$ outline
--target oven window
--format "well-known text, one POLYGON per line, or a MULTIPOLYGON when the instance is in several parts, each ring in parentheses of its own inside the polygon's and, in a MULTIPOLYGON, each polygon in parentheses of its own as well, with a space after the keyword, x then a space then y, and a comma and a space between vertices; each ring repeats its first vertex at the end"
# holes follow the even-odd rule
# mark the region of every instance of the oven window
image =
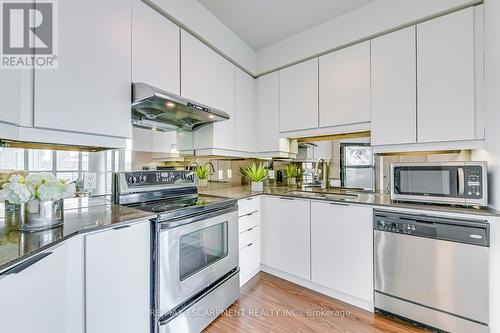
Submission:
POLYGON ((401 193, 418 194, 427 194, 450 195, 450 190, 451 186, 450 181, 450 170, 436 169, 419 170, 411 169, 400 169, 400 180, 399 189, 401 193))
POLYGON ((180 279, 181 281, 202 270, 217 261, 227 256, 228 252, 228 223, 227 221, 181 236, 180 241, 180 279))

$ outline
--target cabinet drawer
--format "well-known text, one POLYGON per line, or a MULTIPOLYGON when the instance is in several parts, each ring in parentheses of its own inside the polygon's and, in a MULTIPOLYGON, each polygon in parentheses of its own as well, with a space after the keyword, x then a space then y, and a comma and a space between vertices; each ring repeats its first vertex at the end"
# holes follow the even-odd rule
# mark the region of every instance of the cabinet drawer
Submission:
POLYGON ((241 233, 249 229, 260 225, 260 212, 254 212, 243 216, 239 217, 239 233, 241 233))
POLYGON ((260 265, 260 241, 258 241, 246 246, 239 251, 240 278, 240 285, 245 284, 253 275, 253 273, 257 271, 260 265))
POLYGON ((260 199, 257 197, 249 197, 251 198, 242 199, 238 201, 238 206, 239 206, 238 210, 238 215, 241 216, 260 210, 260 199))
POLYGON ((260 240, 260 226, 256 226, 252 228, 239 234, 239 245, 240 249, 245 247, 252 243, 254 243, 260 240))

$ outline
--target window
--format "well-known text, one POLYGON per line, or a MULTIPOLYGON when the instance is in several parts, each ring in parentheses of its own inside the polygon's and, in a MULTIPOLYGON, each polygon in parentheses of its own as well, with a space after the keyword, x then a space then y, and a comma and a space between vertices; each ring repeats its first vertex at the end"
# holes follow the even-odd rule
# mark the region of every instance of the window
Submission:
POLYGON ((24 149, 8 148, 0 148, 0 170, 24 170, 24 149))
POLYGON ((28 158, 28 171, 53 171, 53 151, 49 150, 38 150, 30 149, 27 150, 28 158))
POLYGON ((71 171, 75 170, 78 171, 79 167, 79 157, 80 153, 79 152, 67 151, 57 151, 56 154, 56 169, 59 171, 67 171, 65 170, 71 171))

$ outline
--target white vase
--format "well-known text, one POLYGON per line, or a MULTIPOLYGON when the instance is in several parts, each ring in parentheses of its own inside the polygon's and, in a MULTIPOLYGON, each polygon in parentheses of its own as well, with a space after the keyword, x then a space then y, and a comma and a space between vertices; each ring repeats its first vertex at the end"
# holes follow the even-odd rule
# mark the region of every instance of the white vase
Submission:
POLYGON ((290 185, 296 185, 296 177, 291 177, 287 178, 287 184, 290 185))
POLYGON ((198 186, 201 187, 208 187, 208 179, 198 179, 198 186))
POLYGON ((253 192, 259 192, 263 191, 263 183, 262 181, 258 182, 253 182, 252 180, 251 187, 253 192))

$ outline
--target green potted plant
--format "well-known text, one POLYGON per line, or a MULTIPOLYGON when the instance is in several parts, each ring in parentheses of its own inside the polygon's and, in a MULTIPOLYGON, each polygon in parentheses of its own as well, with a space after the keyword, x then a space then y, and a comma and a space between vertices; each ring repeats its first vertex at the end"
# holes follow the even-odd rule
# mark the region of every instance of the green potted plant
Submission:
POLYGON ((197 166, 195 169, 196 174, 198 181, 198 185, 201 187, 207 187, 208 185, 208 178, 210 174, 210 170, 207 164, 202 166, 197 166))
POLYGON ((299 175, 299 169, 296 163, 291 163, 287 165, 283 172, 285 176, 287 179, 287 184, 290 185, 295 185, 296 183, 296 179, 299 175))
POLYGON ((254 162, 244 167, 240 168, 240 172, 243 176, 248 178, 251 182, 252 191, 256 192, 263 191, 263 181, 267 178, 267 174, 265 169, 262 164, 256 165, 254 162))

